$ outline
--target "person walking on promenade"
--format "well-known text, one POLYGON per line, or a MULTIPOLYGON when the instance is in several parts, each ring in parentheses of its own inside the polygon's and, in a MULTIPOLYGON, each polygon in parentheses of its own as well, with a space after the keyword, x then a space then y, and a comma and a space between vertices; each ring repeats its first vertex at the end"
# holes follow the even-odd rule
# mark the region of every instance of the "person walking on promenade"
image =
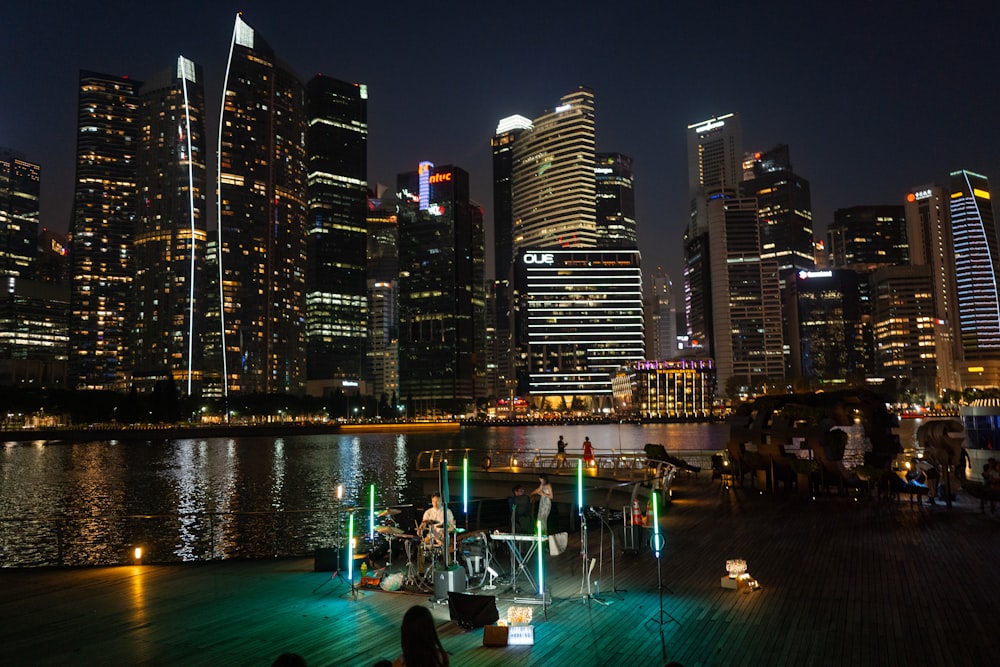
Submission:
POLYGON ((561 434, 556 444, 557 446, 556 467, 561 468, 565 466, 567 461, 566 450, 566 442, 561 434))

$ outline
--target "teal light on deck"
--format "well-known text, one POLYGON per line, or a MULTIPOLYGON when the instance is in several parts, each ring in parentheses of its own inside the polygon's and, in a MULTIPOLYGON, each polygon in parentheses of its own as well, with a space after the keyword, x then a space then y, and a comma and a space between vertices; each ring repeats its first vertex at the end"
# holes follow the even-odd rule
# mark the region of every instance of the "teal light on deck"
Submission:
POLYGON ((463 461, 463 513, 467 515, 468 513, 468 490, 469 462, 467 454, 463 461))
POLYGON ((374 541, 375 523, 375 485, 371 483, 370 490, 370 498, 369 531, 369 539, 374 541))
POLYGON ((542 526, 541 521, 536 521, 537 548, 538 568, 539 596, 540 595, 544 601, 544 581, 543 560, 542 537, 542 526))
POLYGON ((655 489, 652 490, 653 510, 653 518, 654 538, 653 542, 655 550, 655 556, 659 559, 661 546, 659 515, 658 512, 658 496, 655 489))
POLYGON ((578 458, 578 469, 577 473, 578 481, 578 491, 577 495, 578 505, 578 511, 581 516, 583 515, 583 460, 578 458))
POLYGON ((348 557, 347 561, 348 565, 348 580, 353 583, 354 542, 354 512, 352 511, 349 516, 348 550, 348 557))

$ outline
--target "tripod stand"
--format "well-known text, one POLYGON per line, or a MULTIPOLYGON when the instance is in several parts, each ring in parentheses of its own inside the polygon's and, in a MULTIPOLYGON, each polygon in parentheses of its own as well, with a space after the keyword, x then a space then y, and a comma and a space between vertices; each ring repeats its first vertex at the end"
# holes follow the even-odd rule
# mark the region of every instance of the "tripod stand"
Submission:
POLYGON ((611 603, 591 595, 591 574, 597 560, 591 560, 589 556, 588 533, 586 514, 581 505, 579 516, 581 527, 581 585, 579 593, 581 596, 581 601, 588 606, 591 600, 606 606, 611 603))
POLYGON ((605 526, 607 527, 611 543, 611 574, 612 584, 611 589, 607 594, 616 596, 620 600, 624 599, 621 593, 626 591, 617 589, 616 584, 615 549, 615 538, 613 529, 607 521, 603 513, 592 507, 590 510, 591 514, 599 518, 601 522, 601 548, 600 555, 599 576, 597 590, 593 596, 596 601, 601 601, 601 594, 599 586, 599 582, 600 578, 603 574, 603 543, 605 526))
POLYGON ((664 545, 664 538, 658 533, 654 533, 650 540, 650 545, 655 554, 657 563, 658 596, 659 600, 659 611, 649 618, 646 623, 656 622, 660 626, 670 622, 677 623, 679 627, 682 625, 676 618, 664 610, 663 605, 663 592, 665 587, 662 582, 661 569, 661 551, 664 545))
MULTIPOLYGON (((351 597, 356 600, 358 595, 357 590, 353 581, 353 576, 350 581, 343 574, 341 567, 342 559, 343 539, 341 535, 341 504, 338 499, 337 513, 335 521, 336 525, 337 536, 333 543, 336 555, 334 570, 330 578, 323 582, 312 591, 314 593, 331 581, 335 582, 338 581, 349 586, 351 597)), ((353 558, 353 553, 349 552, 349 556, 353 558)))

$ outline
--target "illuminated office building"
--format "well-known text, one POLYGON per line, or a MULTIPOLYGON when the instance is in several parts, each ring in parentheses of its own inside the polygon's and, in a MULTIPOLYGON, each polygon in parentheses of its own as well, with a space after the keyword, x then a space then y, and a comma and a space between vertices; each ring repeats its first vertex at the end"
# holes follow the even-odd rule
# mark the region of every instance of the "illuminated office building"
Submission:
POLYGON ((834 219, 827 231, 831 267, 870 271, 883 266, 905 265, 909 262, 904 209, 902 205, 874 205, 837 209, 834 213, 834 219))
POLYGON ((592 414, 614 409, 612 379, 622 367, 644 360, 642 278, 638 250, 525 250, 517 255, 517 284, 524 285, 518 319, 519 337, 526 342, 528 391, 535 410, 592 414))
POLYGON ((747 156, 744 165, 744 181, 739 185, 742 196, 757 198, 762 260, 776 260, 780 271, 793 270, 811 270, 815 269, 811 197, 809 181, 793 173, 788 145, 780 145, 769 151, 753 153, 747 156))
POLYGON ((597 245, 601 248, 613 248, 634 249, 638 248, 632 164, 632 158, 620 153, 598 153, 596 157, 595 175, 596 183, 596 217, 597 245))
POLYGON ((207 186, 204 81, 202 68, 186 58, 180 56, 173 67, 143 84, 139 90, 139 117, 138 188, 140 205, 137 210, 134 243, 134 281, 135 313, 131 362, 132 385, 140 390, 151 390, 158 381, 172 380, 181 392, 190 395, 200 390, 202 313, 197 304, 197 290, 201 288, 207 232, 206 190, 207 186))
POLYGON ((0 148, 0 276, 13 276, 27 278, 33 275, 38 243, 40 200, 40 166, 26 161, 24 156, 9 149, 0 148))
POLYGON ((872 326, 874 337, 876 372, 899 391, 905 389, 916 395, 923 402, 938 395, 936 384, 937 369, 935 333, 935 309, 931 266, 894 266, 878 268, 871 276, 872 304, 872 326))
POLYGON ((646 312, 645 343, 647 358, 656 360, 671 359, 678 354, 677 319, 677 309, 673 284, 669 275, 664 269, 658 268, 651 276, 646 312))
POLYGON ((469 200, 469 176, 464 170, 453 166, 437 166, 423 161, 417 171, 398 175, 399 293, 399 372, 400 398, 410 416, 442 416, 470 414, 477 399, 485 398, 483 369, 479 365, 485 358, 485 306, 484 283, 485 247, 482 209, 469 200))
POLYGON ((712 338, 715 327, 712 304, 713 283, 711 247, 709 236, 708 193, 722 188, 735 189, 742 178, 743 151, 741 122, 738 114, 730 113, 688 125, 687 132, 690 211, 684 238, 684 299, 687 334, 691 347, 701 349, 709 356, 715 356, 714 342, 712 338))
POLYGON ((762 260, 757 219, 757 203, 755 198, 740 198, 731 190, 720 189, 709 193, 708 206, 709 224, 708 235, 711 251, 712 289, 710 299, 714 329, 712 336, 714 360, 720 387, 727 388, 731 379, 749 390, 763 383, 783 380, 785 376, 780 289, 777 262, 773 260, 762 260))
POLYGON ((937 388, 935 393, 939 395, 944 389, 961 390, 962 383, 957 364, 961 356, 957 346, 957 328, 958 324, 954 248, 950 218, 948 189, 938 185, 928 184, 913 189, 906 197, 904 208, 907 227, 908 252, 911 265, 930 267, 933 284, 932 292, 935 303, 935 352, 937 372, 937 388))
POLYGON ((223 305, 212 309, 217 318, 206 333, 206 355, 212 354, 211 378, 206 371, 207 390, 213 394, 246 393, 302 393, 305 388, 305 247, 306 191, 304 88, 294 74, 280 64, 270 46, 238 15, 231 45, 220 120, 219 145, 217 257, 214 282, 219 291, 213 297, 223 305))
POLYGON ((861 283, 858 272, 846 269, 819 271, 800 271, 787 281, 784 290, 783 315, 785 323, 785 341, 789 349, 788 370, 790 379, 800 383, 798 389, 814 389, 843 385, 848 379, 860 384, 868 375, 865 335, 866 329, 861 326, 861 310, 859 294, 861 283))
POLYGON ((322 395, 326 386, 361 380, 364 366, 368 308, 366 277, 367 152, 367 86, 318 75, 306 84, 306 108, 308 127, 306 134, 307 166, 306 331, 308 389, 310 394, 322 395))
POLYGON ((1000 387, 1000 297, 997 277, 1000 273, 1000 249, 989 184, 986 177, 967 170, 951 172, 950 212, 954 250, 959 347, 963 363, 960 368, 964 387, 1000 387))
POLYGON ((78 389, 126 389, 128 348, 132 339, 131 316, 134 269, 132 252, 138 194, 137 185, 137 163, 140 134, 138 118, 140 81, 82 70, 79 81, 76 169, 73 216, 70 239, 71 277, 71 310, 69 330, 69 385, 78 389))
POLYGON ((523 131, 514 144, 512 180, 513 249, 517 251, 527 249, 594 248, 596 243, 595 124, 594 94, 589 88, 582 87, 561 97, 559 105, 534 119, 531 128, 523 131))
POLYGON ((379 399, 380 406, 384 395, 391 410, 381 416, 385 418, 400 416, 395 412, 399 403, 399 263, 398 228, 394 194, 387 202, 385 197, 369 196, 367 220, 367 257, 368 333, 367 338, 365 383, 371 394, 379 399))
POLYGON ((513 181, 514 147, 519 137, 527 130, 532 129, 532 122, 524 116, 514 115, 500 119, 491 141, 493 177, 494 284, 492 289, 491 308, 488 313, 492 327, 491 344, 487 347, 491 358, 487 360, 488 374, 487 383, 490 393, 497 396, 507 396, 515 384, 515 343, 512 336, 513 258, 514 217, 513 212, 513 181))
POLYGON ((0 277, 0 358, 0 385, 37 389, 66 388, 67 353, 69 337, 68 320, 70 293, 69 286, 20 278, 15 276, 0 277))

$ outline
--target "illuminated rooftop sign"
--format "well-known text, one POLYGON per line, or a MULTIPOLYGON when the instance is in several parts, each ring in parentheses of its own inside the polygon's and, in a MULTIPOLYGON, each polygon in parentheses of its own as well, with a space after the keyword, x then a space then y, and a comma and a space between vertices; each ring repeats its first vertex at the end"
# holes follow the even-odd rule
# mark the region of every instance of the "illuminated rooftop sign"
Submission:
POLYGON ((451 182, 453 174, 450 172, 445 172, 443 173, 439 173, 431 174, 428 178, 428 184, 435 184, 447 182, 451 182))
POLYGON ((426 210, 430 199, 429 186, 429 180, 434 164, 427 161, 419 162, 418 169, 418 177, 419 185, 418 189, 419 203, 419 210, 426 210))
POLYGON ((832 277, 832 271, 828 270, 823 271, 800 271, 798 275, 799 279, 826 278, 832 277))
POLYGON ((725 124, 725 120, 734 116, 733 112, 719 117, 714 117, 701 122, 688 125, 688 129, 694 129, 699 134, 723 127, 725 124))

